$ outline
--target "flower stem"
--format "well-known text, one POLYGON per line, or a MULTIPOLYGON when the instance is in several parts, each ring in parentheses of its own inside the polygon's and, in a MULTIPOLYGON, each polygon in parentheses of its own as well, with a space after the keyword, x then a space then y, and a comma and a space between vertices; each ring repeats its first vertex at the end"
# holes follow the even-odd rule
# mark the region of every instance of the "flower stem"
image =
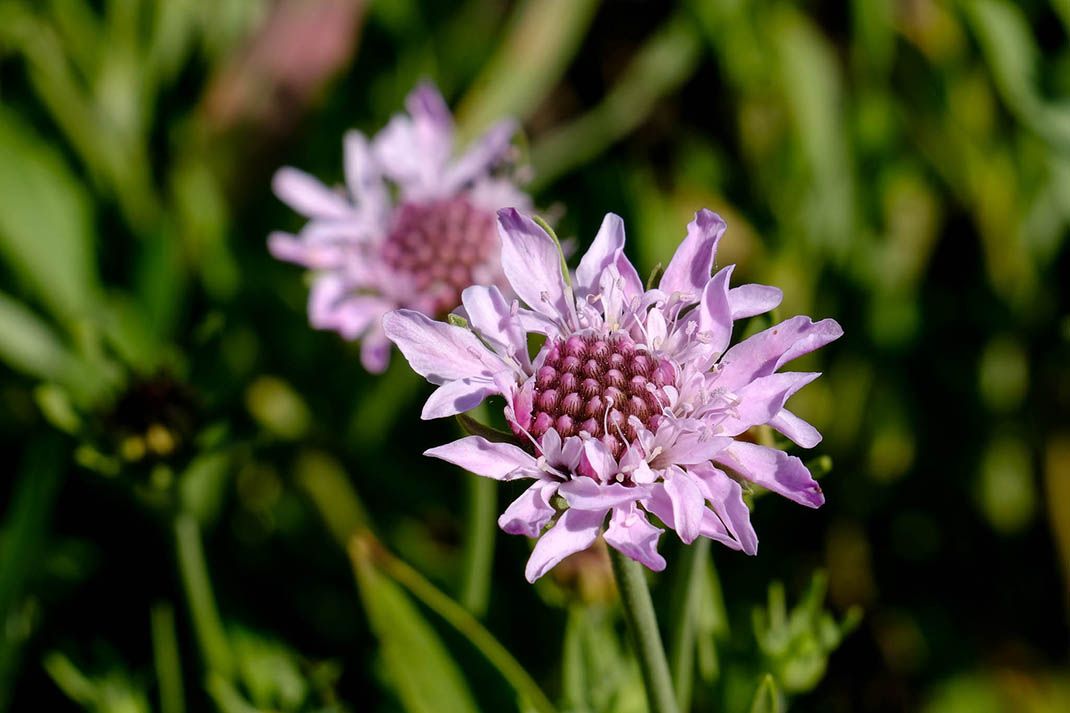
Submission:
POLYGON ((185 590, 197 638, 206 667, 210 670, 228 679, 233 678, 234 664, 231 652, 216 605, 206 564, 199 525, 195 517, 187 511, 178 512, 174 522, 179 569, 185 590))
POLYGON ((610 547, 610 555, 619 592, 634 643, 646 690, 651 713, 680 713, 673 689, 671 676, 662 643, 653 606, 642 565, 610 547))
POLYGON ((468 494, 467 537, 464 554, 464 575, 460 599, 465 608, 478 617, 485 613, 489 599, 491 571, 495 544, 497 485, 493 480, 466 472, 468 494))
POLYGON ((704 560, 709 558, 711 540, 701 537, 685 549, 677 565, 677 583, 673 605, 674 619, 670 636, 670 653, 674 686, 680 706, 686 710, 690 707, 695 655, 695 648, 698 623, 698 599, 704 588, 704 560))

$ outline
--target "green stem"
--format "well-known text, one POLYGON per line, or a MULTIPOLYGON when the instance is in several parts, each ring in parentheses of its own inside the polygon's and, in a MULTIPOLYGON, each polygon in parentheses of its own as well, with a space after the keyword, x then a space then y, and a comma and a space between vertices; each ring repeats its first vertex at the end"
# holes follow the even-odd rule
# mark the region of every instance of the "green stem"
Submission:
POLYGON ((635 646, 646 690, 651 713, 680 713, 673 690, 671 677, 664 651, 653 606, 642 565, 610 547, 611 561, 622 603, 635 646))
POLYGON ((195 517, 187 512, 180 512, 175 519, 174 525, 176 537, 178 565, 185 590, 197 638, 206 667, 210 670, 229 680, 234 676, 234 664, 229 645, 215 603, 203 550, 199 526, 195 517))
POLYGON ((670 640, 670 650, 674 687, 680 707, 686 710, 690 707, 699 613, 698 609, 699 597, 704 588, 704 574, 703 561, 709 557, 711 540, 701 537, 684 550, 676 571, 678 577, 673 606, 674 618, 670 640))
POLYGON ((410 566, 384 549, 369 535, 353 537, 348 550, 355 567, 365 551, 371 551, 374 562, 379 568, 402 585, 415 597, 469 640, 502 675, 511 686, 539 713, 557 713, 554 706, 539 686, 531 677, 524 668, 494 636, 467 610, 438 589, 410 566))
POLYGON ((489 599, 495 540, 497 493, 497 485, 493 480, 466 472, 468 495, 467 531, 464 555, 464 576, 460 599, 465 608, 477 617, 485 613, 489 599))
POLYGON ((169 602, 157 602, 151 609, 151 626, 154 661, 158 684, 161 713, 184 713, 185 709, 182 682, 182 675, 173 608, 169 602))

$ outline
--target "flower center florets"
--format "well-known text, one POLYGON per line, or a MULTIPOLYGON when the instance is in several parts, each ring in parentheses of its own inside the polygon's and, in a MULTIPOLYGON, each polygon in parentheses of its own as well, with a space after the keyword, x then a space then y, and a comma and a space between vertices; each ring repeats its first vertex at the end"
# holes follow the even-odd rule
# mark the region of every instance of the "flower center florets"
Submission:
POLYGON ((381 256, 384 262, 396 272, 408 276, 412 287, 422 295, 430 295, 433 303, 431 312, 440 316, 459 304, 461 290, 488 277, 480 270, 497 255, 498 245, 494 214, 475 207, 462 195, 450 199, 417 203, 404 203, 399 206, 391 229, 382 245, 381 256))
MULTIPOLYGON (((537 440, 552 427, 563 438, 586 433, 603 441, 615 458, 619 458, 627 445, 637 438, 636 428, 639 423, 651 432, 655 431, 668 401, 663 387, 675 385, 676 370, 667 359, 655 356, 639 346, 627 335, 619 333, 612 335, 574 334, 566 338, 550 339, 543 347, 534 378, 531 424, 527 431, 537 440)), ((520 430, 516 424, 512 424, 515 432, 520 430)))

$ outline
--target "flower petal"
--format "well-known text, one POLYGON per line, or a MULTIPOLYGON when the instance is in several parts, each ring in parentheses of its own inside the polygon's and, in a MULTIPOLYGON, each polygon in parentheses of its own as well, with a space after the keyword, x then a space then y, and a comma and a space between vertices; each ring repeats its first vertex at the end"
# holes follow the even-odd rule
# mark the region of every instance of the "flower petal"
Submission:
POLYGON ((299 213, 310 218, 344 218, 352 214, 353 208, 345 198, 329 188, 308 173, 292 167, 283 167, 276 172, 272 180, 273 190, 277 197, 299 213))
POLYGON ((737 392, 739 403, 730 416, 719 424, 723 434, 729 436, 735 436, 753 426, 768 423, 779 414, 788 398, 818 377, 821 372, 780 372, 755 379, 737 392))
POLYGON ((731 309, 731 316, 733 320, 743 319, 767 312, 777 307, 782 302, 783 292, 779 288, 756 284, 745 284, 729 290, 728 299, 731 309))
POLYGON ((494 382, 483 378, 478 379, 460 379, 448 382, 438 387, 427 400, 422 409, 421 418, 427 420, 451 416, 471 410, 480 404, 486 397, 500 393, 494 382))
POLYGON ((654 571, 662 571, 666 565, 666 561, 657 551, 657 543, 664 530, 656 527, 649 522, 644 513, 633 505, 628 508, 615 508, 603 536, 608 544, 627 556, 643 564, 654 571))
POLYGON ((498 211, 498 228, 502 241, 502 267, 509 282, 516 294, 534 310, 556 320, 566 320, 569 312, 560 254, 557 246, 549 235, 529 217, 521 214, 516 209, 508 208, 498 211))
POLYGON ((779 450, 745 442, 737 441, 718 456, 714 461, 732 469, 748 480, 779 494, 795 502, 814 508, 820 507, 824 502, 824 496, 820 487, 800 459, 779 450))
POLYGON ((608 511, 597 512, 577 509, 568 509, 561 516, 557 523, 539 538, 526 566, 525 575, 528 581, 533 583, 563 559, 569 555, 587 548, 596 540, 608 511))
POLYGON ((704 287, 699 312, 699 332, 708 340, 707 351, 711 358, 715 358, 724 352, 731 340, 733 318, 729 301, 729 281, 735 265, 729 265, 718 272, 704 287))
POLYGON ((518 447, 508 443, 493 443, 479 436, 468 436, 453 442, 427 450, 424 455, 442 459, 473 473, 498 480, 504 481, 527 476, 527 472, 536 469, 536 463, 533 457, 518 447))
POLYGON ((510 355, 523 367, 530 366, 526 335, 519 321, 511 312, 511 308, 496 286, 471 286, 462 291, 462 302, 472 327, 487 341, 504 353, 510 355))
POLYGON ((732 480, 727 474, 708 463, 688 467, 688 473, 696 478, 696 483, 716 514, 730 533, 740 544, 744 553, 754 555, 757 551, 758 539, 750 520, 750 512, 742 497, 742 488, 739 483, 732 480))
POLYGON ((556 512, 549 502, 557 488, 556 482, 537 481, 507 507, 498 520, 499 527, 507 533, 525 535, 532 538, 537 538, 556 512))
POLYGON ((514 120, 507 119, 497 123, 472 144, 461 157, 457 159, 449 169, 445 181, 451 190, 458 190, 487 172, 495 164, 500 161, 509 149, 512 138, 517 132, 518 126, 514 120))
POLYGON ((587 463, 602 483, 611 482, 619 470, 618 465, 608 447, 600 440, 592 438, 584 441, 584 454, 587 463))
POLYGON ((734 391, 757 378, 771 374, 784 364, 802 355, 810 352, 842 336, 843 330, 835 320, 827 319, 814 323, 808 316, 796 316, 756 334, 730 348, 719 362, 719 374, 714 385, 734 391))
POLYGON ((309 322, 313 328, 336 331, 346 339, 356 339, 370 326, 375 325, 385 312, 391 309, 394 305, 388 301, 375 296, 352 294, 344 280, 336 275, 326 274, 316 281, 310 290, 308 309, 309 322))
POLYGON ((822 439, 820 432, 812 425, 786 409, 781 409, 779 413, 767 423, 802 448, 811 448, 817 445, 822 439))
POLYGON ((392 343, 386 336, 381 326, 377 324, 368 332, 362 336, 360 358, 363 366, 369 373, 380 374, 384 372, 389 364, 392 347, 392 343))
POLYGON ((615 266, 622 279, 625 296, 630 297, 643 291, 643 285, 636 270, 623 252, 625 241, 625 231, 622 219, 614 213, 607 213, 596 236, 590 247, 581 260, 576 272, 576 293, 579 298, 599 291, 602 273, 611 265, 615 266))
POLYGON ((680 245, 666 268, 658 287, 668 295, 675 293, 692 295, 691 302, 697 302, 711 275, 718 243, 727 226, 719 215, 703 208, 695 214, 695 218, 688 226, 687 236, 680 245))
POLYGON ((509 370, 509 366, 494 354, 467 329, 432 320, 422 313, 403 309, 386 314, 381 322, 386 334, 400 349, 414 370, 435 384, 442 384, 450 380, 483 376, 488 378, 500 371, 509 370))
POLYGON ((559 490, 570 506, 583 510, 605 511, 611 508, 624 506, 646 496, 648 488, 627 487, 619 483, 603 485, 589 478, 579 477, 564 483, 560 486, 559 490))
POLYGON ((367 138, 358 131, 353 130, 346 132, 343 139, 344 169, 347 188, 362 213, 367 213, 382 218, 389 209, 389 199, 379 168, 376 163, 367 138))
POLYGON ((699 535, 699 531, 705 506, 704 497, 694 481, 678 468, 672 468, 666 472, 664 483, 665 492, 671 501, 675 529, 684 543, 689 544, 699 535))

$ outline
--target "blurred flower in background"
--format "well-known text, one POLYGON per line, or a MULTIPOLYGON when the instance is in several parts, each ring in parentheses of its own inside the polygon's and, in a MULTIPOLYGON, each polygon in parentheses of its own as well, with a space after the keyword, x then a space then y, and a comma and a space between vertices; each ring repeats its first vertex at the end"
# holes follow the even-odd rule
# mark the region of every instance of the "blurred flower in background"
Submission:
POLYGON ((500 244, 494 225, 495 210, 506 206, 529 207, 530 199, 510 180, 491 173, 509 154, 511 138, 518 126, 511 120, 500 121, 461 156, 454 158, 454 122, 439 91, 426 82, 417 87, 406 99, 407 115, 398 115, 369 142, 360 132, 349 132, 344 140, 346 185, 344 191, 333 191, 299 170, 285 167, 276 173, 273 184, 277 196, 311 220, 297 236, 276 232, 268 238, 273 256, 315 270, 309 300, 309 321, 314 328, 334 330, 347 339, 362 339, 361 361, 370 372, 381 372, 387 367, 390 345, 378 324, 385 313, 402 307, 436 317, 459 305, 462 290, 473 284, 507 286, 500 265, 500 244))

